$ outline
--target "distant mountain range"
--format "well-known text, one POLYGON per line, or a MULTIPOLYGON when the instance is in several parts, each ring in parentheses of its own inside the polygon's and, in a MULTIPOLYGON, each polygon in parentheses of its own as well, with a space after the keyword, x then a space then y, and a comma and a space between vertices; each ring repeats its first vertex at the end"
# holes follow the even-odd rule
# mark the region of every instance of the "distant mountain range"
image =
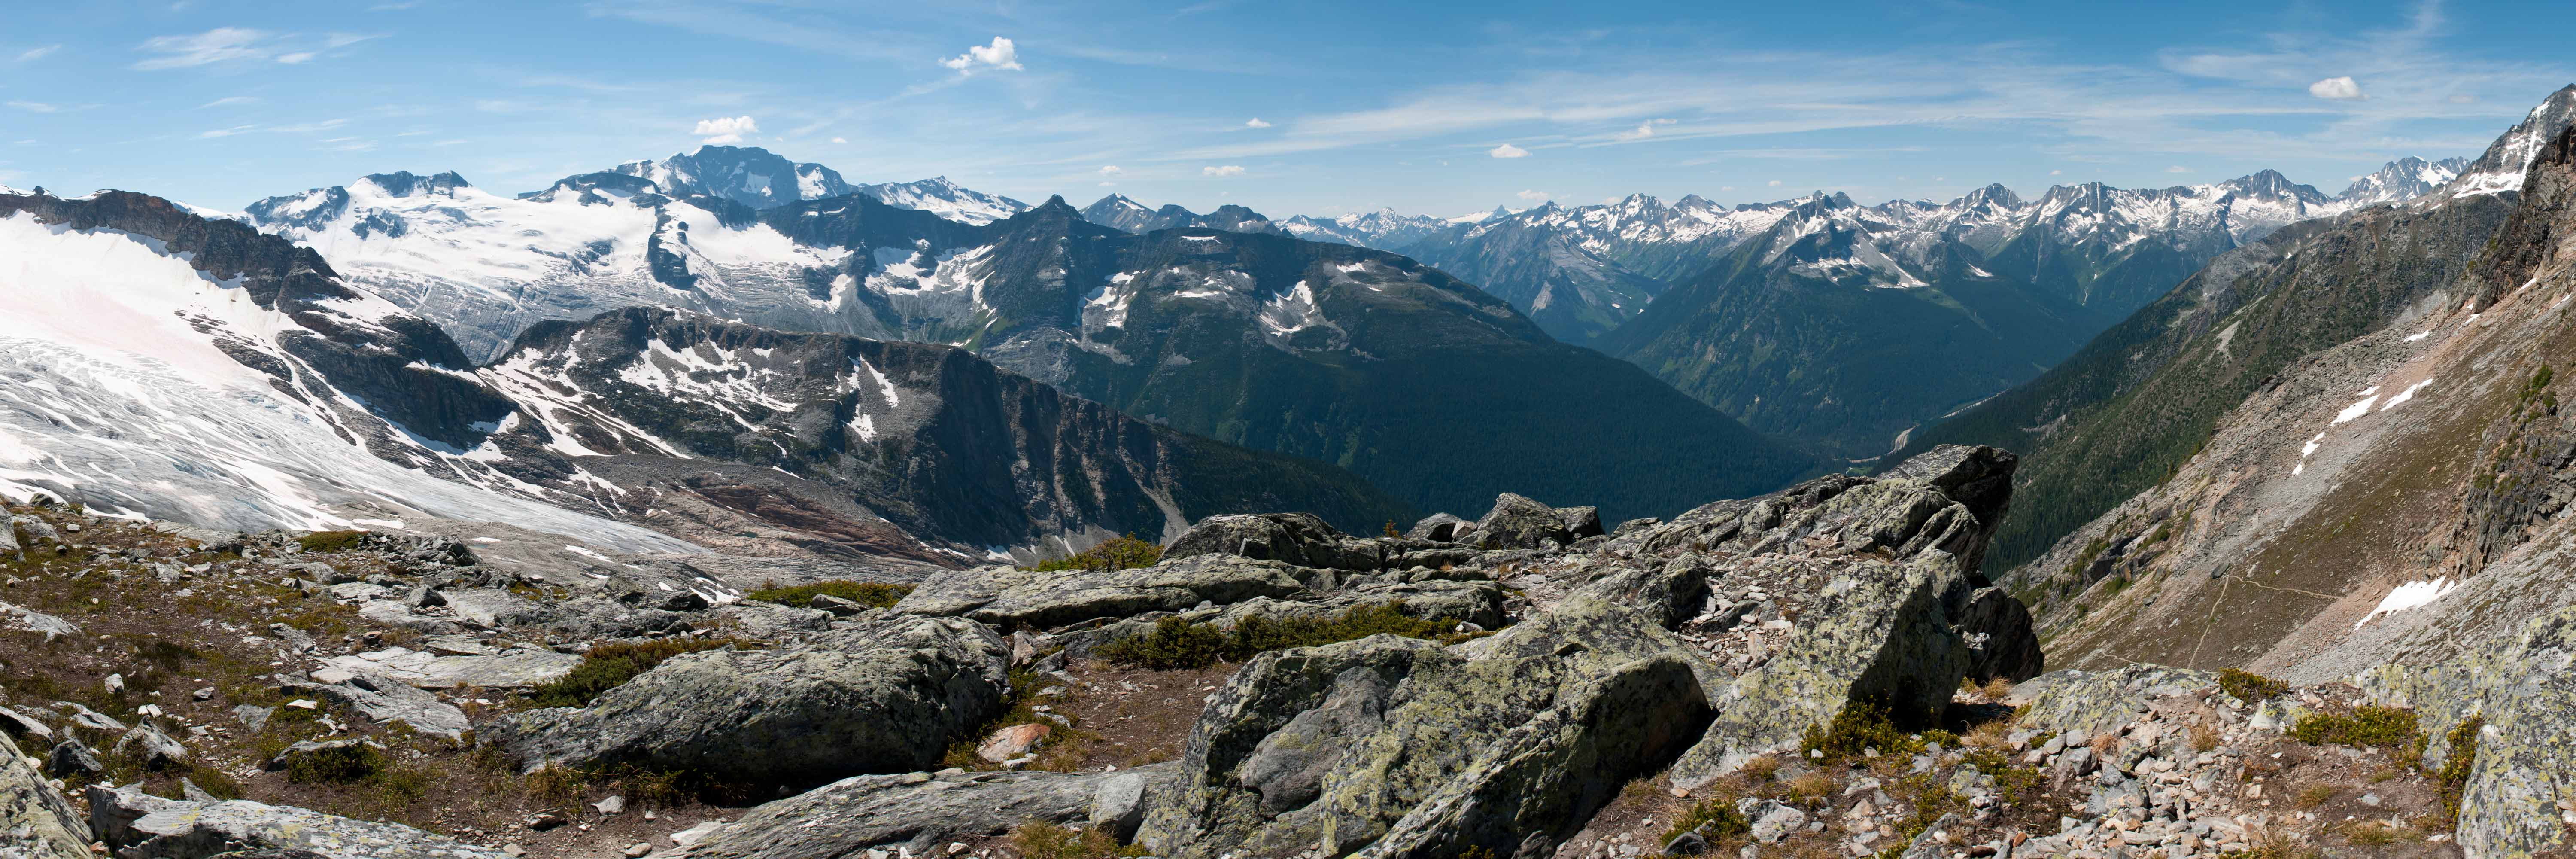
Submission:
POLYGON ((1097 225, 1061 200, 978 225, 888 204, 863 191, 818 199, 786 199, 835 187, 838 175, 751 150, 711 147, 661 163, 571 176, 540 192, 509 197, 483 192, 456 175, 382 174, 249 206, 253 224, 318 249, 347 279, 451 330, 477 361, 504 358, 522 332, 548 320, 583 320, 620 307, 673 307, 766 328, 965 346, 1007 369, 1138 416, 1232 443, 1323 460, 1351 469, 1415 508, 1476 513, 1503 491, 1600 505, 1606 515, 1668 515, 1714 491, 1762 492, 1813 468, 1814 460, 1660 384, 1637 367, 1555 341, 1502 301, 1411 260, 1377 250, 1293 239, 1251 210, 1231 206, 1203 216, 1169 207, 1151 212, 1116 198, 1093 207, 1147 233, 1097 225), (1683 477, 1672 482, 1627 479, 1648 473, 1683 477))

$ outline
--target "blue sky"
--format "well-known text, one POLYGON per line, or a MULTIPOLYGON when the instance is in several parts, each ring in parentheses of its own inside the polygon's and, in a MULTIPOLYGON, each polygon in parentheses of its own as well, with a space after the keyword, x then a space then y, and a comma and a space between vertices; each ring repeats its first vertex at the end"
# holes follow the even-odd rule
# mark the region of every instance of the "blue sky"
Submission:
POLYGON ((0 183, 75 191, 117 186, 224 208, 374 172, 454 170, 493 191, 535 190, 554 178, 730 138, 836 168, 856 183, 940 176, 1035 203, 1056 192, 1080 204, 1110 192, 1203 210, 1233 201, 1279 216, 1380 208, 1447 215, 1550 198, 1577 205, 1635 192, 1745 202, 1842 189, 1861 199, 1947 198, 1992 181, 2032 194, 2052 184, 2096 179, 2130 187, 2215 181, 2270 166, 2330 193, 2393 157, 2471 155, 2575 73, 2563 58, 2564 5, 2161 3, 2128 8, 2062 3, 1092 3, 1059 5, 688 0, 551 4, 383 0, 328 2, 103 2, 21 5, 0 30, 0 183))

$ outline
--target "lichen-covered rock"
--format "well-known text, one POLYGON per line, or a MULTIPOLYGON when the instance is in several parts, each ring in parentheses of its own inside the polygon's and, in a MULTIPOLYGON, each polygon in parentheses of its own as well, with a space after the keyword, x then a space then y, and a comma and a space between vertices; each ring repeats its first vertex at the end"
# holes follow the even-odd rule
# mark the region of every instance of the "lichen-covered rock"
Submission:
POLYGON ((2150 700, 2176 694, 2218 687, 2217 673, 2142 663, 2104 671, 2063 670, 2045 674, 2014 687, 2011 698, 2029 702, 2018 723, 2031 729, 2090 736, 2114 730, 2148 709, 2150 700))
POLYGON ((1148 812, 1138 839, 1164 856, 1285 855, 1320 846, 1325 855, 1450 856, 1476 847, 1507 856, 1547 848, 1574 831, 1631 778, 1653 771, 1697 736, 1708 711, 1693 655, 1645 616, 1595 600, 1580 599, 1490 637, 1454 647, 1384 635, 1329 646, 1276 652, 1256 657, 1212 698, 1193 733, 1175 784, 1148 812))
POLYGON ((469 729, 469 721, 463 711, 430 693, 388 676, 364 671, 352 671, 346 680, 313 686, 312 693, 379 723, 402 723, 421 733, 456 741, 469 729))
POLYGON ((1124 618, 1151 612, 1186 610, 1204 603, 1227 605, 1261 597, 1282 598, 1307 593, 1310 581, 1321 583, 1333 577, 1331 572, 1227 554, 1207 554, 1171 560, 1143 569, 1033 573, 1003 568, 984 568, 936 575, 895 607, 896 614, 962 616, 1003 627, 1051 628, 1093 620, 1124 618))
POLYGON ((88 828, 74 809, 38 773, 33 762, 22 753, 14 742, 0 737, 0 856, 16 859, 84 859, 90 855, 87 848, 88 828))
POLYGON ((1784 620, 1777 649, 1710 697, 1716 712, 1704 737, 1673 765, 1671 779, 1678 786, 1693 787, 1726 774, 1750 758, 1795 746, 1808 728, 1826 723, 1855 701, 1886 707, 1900 722, 1927 723, 1940 714, 1971 662, 1971 653, 1945 612, 1944 595, 1962 584, 1967 574, 1947 554, 1932 552, 1895 564, 1871 558, 1853 559, 1835 567, 1794 622, 1784 620))
POLYGON ((1911 459, 1877 478, 1832 474, 1765 497, 1714 502, 1612 543, 1647 553, 1725 550, 1746 554, 1792 551, 1812 544, 1861 553, 1883 549, 1902 560, 1931 550, 1946 553, 1962 570, 1975 571, 2007 503, 2009 482, 2019 460, 2012 454, 1992 447, 1945 445, 1911 459))
MULTIPOLYGON (((1040 771, 873 775, 851 777, 759 807, 690 845, 683 855, 692 859, 859 859, 877 851, 923 856, 948 843, 994 836, 1033 821, 1081 825, 1094 820, 1105 793, 1112 802, 1123 796, 1140 796, 1146 782, 1166 775, 1172 764, 1158 764, 1110 773, 1082 775, 1040 771)), ((1119 814, 1131 813, 1133 807, 1108 809, 1119 814)))
POLYGON ((2431 740, 2426 753, 2427 765, 2440 766, 2454 753, 2448 734, 2472 716, 2483 720, 2455 828, 2457 842, 2469 857, 2526 856, 2566 845, 2576 799, 2576 746, 2569 739, 2576 736, 2576 608, 2530 620, 2518 634, 2499 639, 2463 658, 2446 660, 2427 666, 2384 664, 2357 677, 2363 689, 2386 703, 2416 709, 2422 730, 2431 740))
MULTIPOLYGON (((1493 507, 1478 522, 1468 541, 1479 548, 1494 549, 1542 549, 1569 543, 1574 539, 1563 514, 1555 508, 1518 494, 1504 493, 1498 496, 1493 507)), ((1594 533, 1599 533, 1597 511, 1591 520, 1594 533)))
POLYGON ((1179 559, 1211 554, 1229 554, 1249 558, 1273 560, 1304 567, 1350 570, 1374 570, 1386 563, 1386 548, 1375 542, 1342 534, 1315 515, 1299 513, 1217 515, 1201 520, 1164 550, 1165 559, 1179 559))
POLYGON ((87 790, 93 830, 122 859, 201 859, 244 850, 303 850, 332 859, 510 859, 504 852, 463 843, 397 824, 343 818, 303 809, 241 800, 206 802, 162 799, 142 792, 138 787, 115 788, 93 786, 87 790))
POLYGON ((484 725, 478 734, 532 770, 549 765, 589 766, 628 763, 659 771, 688 770, 736 782, 806 787, 858 774, 908 771, 932 767, 949 744, 999 712, 1006 690, 1010 646, 988 626, 952 618, 896 617, 821 634, 788 648, 761 651, 709 651, 675 657, 582 707, 531 710, 484 725))

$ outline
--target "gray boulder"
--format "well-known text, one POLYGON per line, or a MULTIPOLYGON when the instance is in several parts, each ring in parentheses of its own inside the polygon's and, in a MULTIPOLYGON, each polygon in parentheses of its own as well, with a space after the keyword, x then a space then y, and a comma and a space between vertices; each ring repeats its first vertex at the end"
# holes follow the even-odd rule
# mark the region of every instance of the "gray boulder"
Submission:
POLYGON ((485 588, 441 592, 446 605, 460 620, 483 627, 496 627, 527 624, 542 624, 553 618, 553 613, 536 603, 501 589, 485 588))
POLYGON ((67 801, 49 785, 14 742, 0 738, 0 855, 17 859, 85 859, 90 855, 87 848, 88 828, 67 801))
POLYGON ((478 736, 511 754, 528 772, 550 765, 585 767, 627 763, 655 770, 690 770, 737 782, 804 787, 864 773, 904 772, 933 766, 949 744, 999 712, 1007 688, 1008 644, 987 626, 953 618, 897 617, 824 633, 791 647, 764 651, 709 651, 676 657, 597 698, 589 707, 534 709, 486 724, 478 736))
POLYGON ((352 671, 347 679, 340 682, 317 685, 311 690, 315 694, 378 723, 402 723, 421 733, 455 741, 470 727, 467 717, 460 709, 400 680, 377 673, 352 671))
POLYGON ((1457 542, 1467 533, 1472 533, 1474 524, 1448 513, 1437 513, 1420 520, 1403 535, 1409 539, 1446 543, 1457 542))
POLYGON ((1604 535, 1605 531, 1596 506, 1578 506, 1574 507, 1557 508, 1558 517, 1570 538, 1578 540, 1588 537, 1604 535))
POLYGON ((1318 517, 1301 513, 1218 515, 1204 518, 1166 548, 1163 557, 1168 560, 1215 554, 1228 554, 1249 558, 1279 561, 1303 567, 1366 571, 1383 567, 1387 551, 1380 543, 1344 535, 1318 517))
POLYGON ((52 748, 47 757, 44 770, 47 777, 66 778, 76 776, 95 776, 105 773, 105 767, 93 750, 76 739, 67 739, 52 748))
POLYGON ((2045 671, 2045 661, 2028 607, 1999 587, 1984 587, 1972 593, 1966 605, 1954 616, 1954 623, 1973 651, 1968 676, 1980 683, 2000 678, 2016 683, 2038 676, 2045 671))
POLYGON ((2576 735, 2576 638, 2576 608, 2566 608, 2528 620, 2517 632, 2495 638, 2460 658, 2446 658, 2426 664, 2387 663, 2360 674, 2358 684, 2380 702, 2415 709, 2429 739, 2425 765, 2437 769, 2462 751, 2451 744, 2449 735, 2470 717, 2482 719, 2454 832, 2461 848, 2470 856, 2524 856, 2562 851, 2571 844, 2562 815, 2576 804, 2576 788, 2566 776, 2576 770, 2576 749, 2567 739, 2576 735))
POLYGON ((275 806, 243 800, 207 802, 162 799, 145 793, 136 786, 113 789, 96 785, 87 790, 93 831, 122 859, 201 859, 246 850, 301 850, 332 859, 510 859, 506 853, 459 842, 398 824, 349 819, 289 806, 275 806))
POLYGON ((692 859, 850 859, 889 854, 930 855, 948 843, 997 836, 1030 821, 1083 825, 1110 815, 1103 825, 1115 825, 1119 817, 1133 817, 1148 785, 1168 775, 1173 765, 1166 763, 1109 773, 1084 775, 1037 771, 875 775, 852 777, 753 809, 737 822, 723 826, 688 847, 683 855, 692 859))
POLYGON ((1325 855, 1452 855, 1477 846, 1501 855, 1528 855, 1572 834, 1631 779, 1655 771, 1696 737, 1709 712, 1695 656, 1680 640, 1634 611, 1579 597, 1491 637, 1453 647, 1384 635, 1323 647, 1274 652, 1254 658, 1209 701, 1179 767, 1178 781, 1147 810, 1138 838, 1161 856, 1286 855, 1320 846, 1325 855))
POLYGON ((188 753, 184 746, 149 722, 138 724, 117 740, 113 747, 116 753, 129 756, 153 768, 167 768, 187 763, 188 753))
POLYGON ((13 740, 42 744, 47 744, 53 741, 53 731, 43 723, 6 707, 0 707, 0 735, 13 740))
MULTIPOLYGON (((1480 519, 1468 541, 1481 549, 1543 549, 1571 542, 1575 538, 1567 527, 1565 517, 1556 509, 1518 494, 1502 493, 1484 517, 1480 519)), ((1594 533, 1598 533, 1597 512, 1592 519, 1594 533)))
POLYGON ((1204 603, 1227 605, 1260 597, 1283 598, 1306 594, 1310 581, 1320 584, 1332 578, 1332 572, 1225 554, 1212 554, 1165 560, 1149 568, 1097 572, 1073 571, 1038 573, 990 567, 936 575, 895 607, 896 614, 958 615, 1006 628, 1054 628, 1088 621, 1125 618, 1152 612, 1186 610, 1204 603))

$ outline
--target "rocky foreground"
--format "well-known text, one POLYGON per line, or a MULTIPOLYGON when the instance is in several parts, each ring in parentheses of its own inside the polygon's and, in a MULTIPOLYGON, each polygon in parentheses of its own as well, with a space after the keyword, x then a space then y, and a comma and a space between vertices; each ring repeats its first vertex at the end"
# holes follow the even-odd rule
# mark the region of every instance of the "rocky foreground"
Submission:
POLYGON ((2502 724, 2422 724, 2388 697, 2494 684, 2517 654, 2557 653, 2546 629, 2469 677, 2408 675, 2297 689, 2256 676, 2154 668, 2048 674, 2024 607, 1973 572, 2008 498, 2014 456, 1991 448, 1945 447, 1876 478, 1831 475, 1776 494, 1606 527, 1594 512, 1505 495, 1478 521, 1435 515, 1401 536, 1351 537, 1302 514, 1212 516, 1150 558, 1089 553, 1055 569, 979 567, 908 582, 850 582, 654 555, 574 569, 521 569, 470 539, 225 533, 102 519, 59 507, 16 508, 0 612, 10 679, 0 685, 0 724, 16 750, 0 762, 0 855, 401 857, 587 856, 810 857, 1159 855, 1171 857, 1793 855, 2290 855, 2310 845, 2358 855, 2522 855, 2551 846, 2552 780, 2570 771, 2537 710, 2502 724))

